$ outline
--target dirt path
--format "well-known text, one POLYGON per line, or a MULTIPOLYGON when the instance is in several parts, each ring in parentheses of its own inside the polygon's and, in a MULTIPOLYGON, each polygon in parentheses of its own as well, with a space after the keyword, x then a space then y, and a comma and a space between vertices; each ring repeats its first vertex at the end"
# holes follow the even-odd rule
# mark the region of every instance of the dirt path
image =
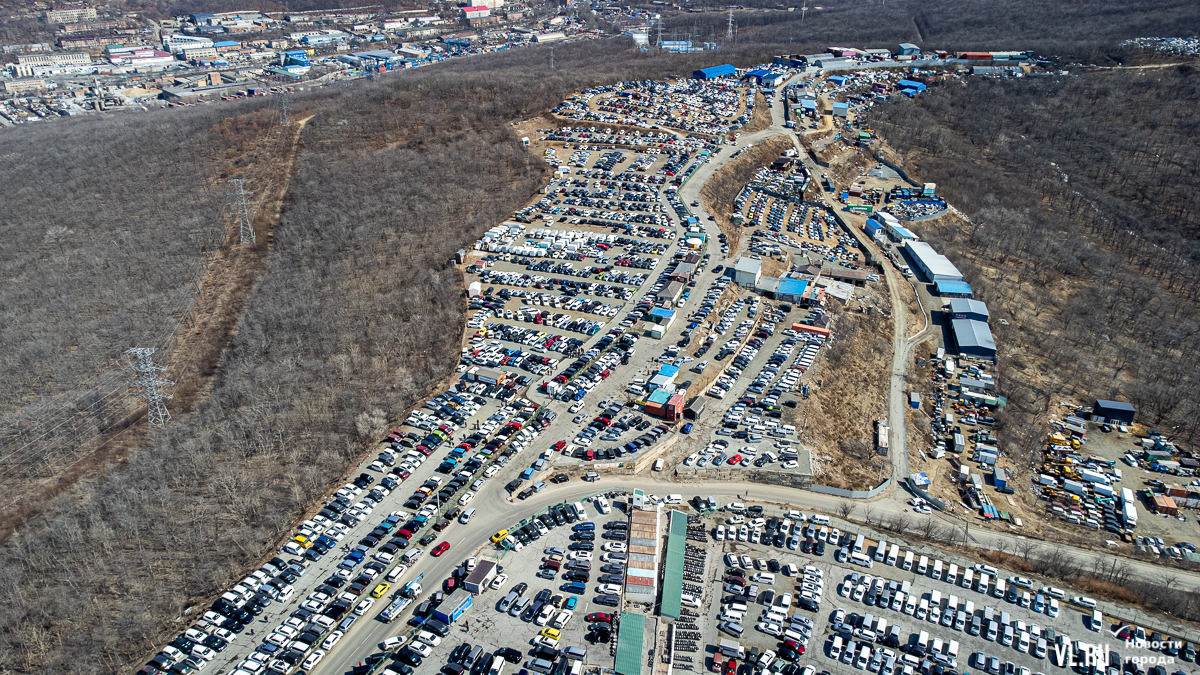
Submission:
MULTIPOLYGON (((236 334, 237 324, 247 297, 266 261, 274 231, 280 219, 283 199, 288 190, 301 134, 311 116, 297 122, 283 132, 290 132, 291 139, 282 138, 281 143, 287 143, 287 149, 283 156, 262 162, 254 173, 261 178, 267 175, 282 176, 281 180, 260 194, 259 210, 253 220, 257 243, 248 246, 232 245, 220 251, 210 258, 202 281, 194 310, 180 333, 175 336, 170 358, 166 364, 166 376, 177 383, 174 393, 175 399, 170 407, 182 411, 193 411, 210 392, 224 350, 236 334)), ((231 221, 227 228, 227 239, 232 242, 238 235, 238 225, 231 221)))

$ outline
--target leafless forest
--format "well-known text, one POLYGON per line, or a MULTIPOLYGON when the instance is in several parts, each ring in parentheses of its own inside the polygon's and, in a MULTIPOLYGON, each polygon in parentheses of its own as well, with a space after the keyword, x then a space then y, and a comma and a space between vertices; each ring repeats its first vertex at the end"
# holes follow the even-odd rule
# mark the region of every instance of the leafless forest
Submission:
MULTIPOLYGON (((849 0, 819 3, 820 9, 809 3, 807 12, 800 12, 800 3, 784 3, 796 11, 736 11, 737 44, 778 44, 788 53, 819 53, 834 45, 894 49, 899 42, 910 42, 931 50, 1026 50, 1105 64, 1118 43, 1132 35, 1193 36, 1200 30, 1200 7, 1187 0, 1124 2, 1109 0, 1094 2, 1023 3, 1006 0, 985 0, 968 6, 949 0, 932 0, 928 2, 894 1, 883 3, 862 3, 849 0)), ((727 29, 726 2, 699 0, 691 4, 717 10, 700 14, 665 15, 667 29, 686 33, 694 30, 697 39, 723 39, 727 29)), ((741 4, 748 8, 775 8, 783 6, 774 0, 750 0, 741 4)))
MULTIPOLYGON (((548 109, 571 90, 603 81, 687 71, 700 64, 684 56, 655 60, 605 43, 557 47, 558 70, 549 71, 541 49, 452 63, 363 86, 321 90, 296 103, 295 119, 312 115, 267 263, 248 299, 236 333, 216 372, 212 393, 191 414, 178 414, 164 433, 152 435, 144 447, 51 501, 37 517, 9 538, 0 566, 0 668, 20 672, 94 673, 123 671, 150 654, 185 608, 203 601, 269 551, 298 515, 340 478, 348 460, 363 451, 363 436, 378 432, 355 424, 360 412, 378 409, 394 415, 450 372, 455 357, 462 316, 461 283, 449 262, 452 253, 519 206, 542 181, 543 163, 522 149, 506 124, 548 109)), ((178 152, 218 142, 218 128, 251 112, 250 103, 59 125, 58 131, 95 147, 130 148, 121 165, 106 166, 109 179, 179 161, 178 152), (146 139, 161 139, 162 154, 146 145, 146 139)), ((96 218, 108 228, 73 226, 75 240, 42 242, 44 227, 27 246, 43 257, 96 248, 136 220, 216 219, 221 195, 200 208, 187 184, 227 170, 223 152, 214 152, 213 167, 155 182, 124 200, 124 218, 96 218)), ((133 306, 127 313, 142 305, 158 306, 156 277, 136 280, 139 295, 118 292, 137 269, 127 249, 104 250, 90 276, 53 292, 80 295, 81 304, 116 297, 133 306)), ((79 203, 98 194, 112 201, 122 188, 60 180, 57 199, 45 200, 29 185, 29 206, 13 204, 27 221, 54 223, 45 214, 87 212, 79 203)), ((40 136, 8 133, 6 177, 38 160, 87 167, 86 159, 38 152, 40 136)), ((100 363, 125 349, 133 332, 99 331, 88 358, 100 363)), ((5 297, 9 328, 19 328, 23 307, 5 297)), ((44 273, 39 258, 24 264, 32 282, 44 273)), ((70 309, 43 315, 47 323, 70 321, 70 309)), ((165 252, 174 238, 165 231, 155 235, 165 252)), ((48 302, 31 290, 26 306, 48 302)), ((179 255, 196 257, 199 242, 179 255)), ((5 339, 21 345, 20 331, 5 339)), ((29 168, 43 176, 54 168, 29 168)), ((47 275, 67 268, 47 266, 47 275)))
POLYGON ((1074 77, 1002 81, 977 79, 932 88, 929 95, 876 109, 873 123, 921 180, 939 183, 939 191, 969 216, 971 222, 921 228, 927 239, 958 263, 992 310, 1010 413, 1006 416, 1019 452, 1036 449, 1046 415, 1063 396, 1125 398, 1139 407, 1141 420, 1194 442, 1200 381, 1194 358, 1200 348, 1200 301, 1197 266, 1200 256, 1200 188, 1197 104, 1200 92, 1193 66, 1084 73, 1074 77))

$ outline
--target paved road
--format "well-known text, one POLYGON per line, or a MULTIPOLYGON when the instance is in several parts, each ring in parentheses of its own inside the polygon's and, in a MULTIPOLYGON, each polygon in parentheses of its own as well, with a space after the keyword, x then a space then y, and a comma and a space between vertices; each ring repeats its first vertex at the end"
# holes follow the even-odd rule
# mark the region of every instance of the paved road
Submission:
MULTIPOLYGON (((405 577, 410 579, 417 573, 425 572, 425 588, 436 586, 465 557, 477 550, 472 544, 486 542, 489 534, 505 528, 550 505, 577 500, 602 490, 628 490, 635 486, 629 477, 611 476, 592 483, 572 482, 553 486, 523 502, 514 502, 506 499, 503 492, 495 489, 481 492, 475 503, 478 515, 470 525, 459 530, 451 538, 453 545, 450 551, 440 559, 422 558, 405 577)), ((803 511, 816 510, 834 514, 844 500, 833 496, 761 484, 721 482, 715 483, 701 482, 682 484, 652 477, 638 477, 635 485, 657 495, 680 491, 686 498, 696 495, 713 496, 723 503, 739 500, 754 503, 785 505, 803 511)), ((344 671, 348 653, 364 657, 375 650, 375 645, 385 638, 402 632, 403 624, 386 625, 376 621, 367 621, 354 628, 349 639, 334 650, 341 657, 322 664, 313 671, 314 675, 333 675, 344 671)), ((972 545, 980 550, 1013 549, 1025 538, 1005 533, 979 530, 972 533, 972 545)), ((883 499, 871 503, 873 519, 908 512, 911 517, 918 517, 897 500, 883 499)), ((1111 560, 1113 556, 1086 550, 1068 548, 1084 568, 1090 568, 1095 559, 1111 560)), ((1159 579, 1162 570, 1153 563, 1130 560, 1130 563, 1138 575, 1148 579, 1159 579)), ((1200 576, 1178 573, 1179 583, 1183 588, 1200 589, 1200 576)))

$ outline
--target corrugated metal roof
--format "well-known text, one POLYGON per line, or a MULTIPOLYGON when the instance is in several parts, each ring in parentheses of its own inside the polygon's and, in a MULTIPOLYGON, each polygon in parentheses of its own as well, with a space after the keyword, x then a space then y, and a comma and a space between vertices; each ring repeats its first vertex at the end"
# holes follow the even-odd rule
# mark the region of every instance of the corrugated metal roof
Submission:
POLYGON ((950 300, 949 304, 951 312, 956 314, 960 313, 977 314, 987 317, 989 314, 986 304, 978 300, 966 298, 955 298, 950 300))
POLYGON ((962 280, 963 276, 956 266, 947 258, 938 252, 926 242, 912 241, 907 244, 909 251, 934 280, 940 277, 950 280, 962 280))
POLYGON ((686 515, 678 511, 672 511, 669 515, 669 525, 664 567, 663 591, 660 606, 660 615, 673 618, 680 617, 683 576, 684 553, 686 540, 686 515))
POLYGON ((643 655, 643 639, 645 631, 645 615, 629 612, 622 612, 620 624, 614 670, 621 675, 641 675, 644 660, 643 655))
POLYGON ((995 352, 996 346, 989 327, 985 322, 965 319, 953 319, 952 324, 955 340, 959 348, 981 348, 995 352))
POLYGON ((942 280, 935 282, 936 289, 939 294, 956 295, 973 295, 973 290, 967 282, 963 281, 948 281, 942 280))

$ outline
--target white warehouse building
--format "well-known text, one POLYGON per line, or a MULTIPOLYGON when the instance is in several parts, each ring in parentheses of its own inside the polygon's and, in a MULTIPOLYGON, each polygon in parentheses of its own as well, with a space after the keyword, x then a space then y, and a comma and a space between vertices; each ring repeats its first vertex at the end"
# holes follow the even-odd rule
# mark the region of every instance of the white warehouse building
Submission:
POLYGON ((935 251, 928 243, 920 241, 909 241, 906 245, 917 266, 930 282, 945 281, 963 281, 964 277, 958 269, 949 259, 935 251))

